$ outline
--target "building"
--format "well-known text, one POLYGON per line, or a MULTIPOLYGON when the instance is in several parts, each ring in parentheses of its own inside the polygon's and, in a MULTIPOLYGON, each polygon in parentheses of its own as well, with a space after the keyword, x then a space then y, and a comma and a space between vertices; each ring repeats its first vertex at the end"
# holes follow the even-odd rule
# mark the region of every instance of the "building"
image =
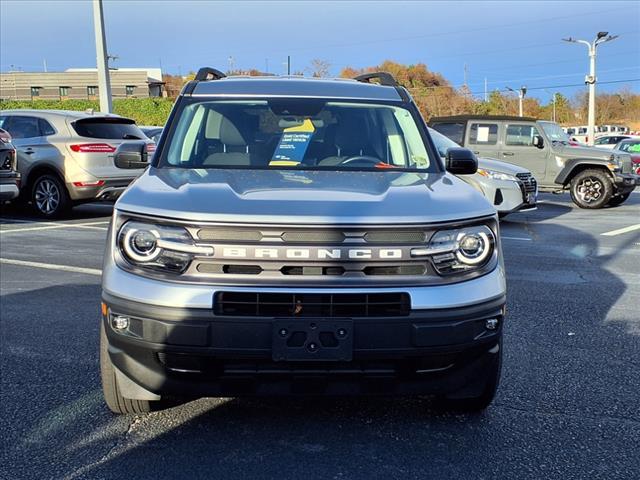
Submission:
MULTIPOLYGON (((0 73, 0 99, 11 100, 32 100, 43 99, 50 100, 81 99, 98 100, 98 77, 96 68, 79 69, 69 69, 63 72, 16 72, 0 73)), ((161 70, 157 68, 119 68, 110 70, 110 77, 112 94, 113 98, 126 98, 155 97, 166 96, 161 70)))

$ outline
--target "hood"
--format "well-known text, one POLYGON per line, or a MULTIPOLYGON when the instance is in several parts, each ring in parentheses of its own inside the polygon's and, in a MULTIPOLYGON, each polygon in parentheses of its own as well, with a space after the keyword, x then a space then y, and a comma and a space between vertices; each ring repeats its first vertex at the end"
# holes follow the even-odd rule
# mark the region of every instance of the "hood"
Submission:
POLYGON ((593 147, 583 146, 574 146, 558 144, 554 146, 554 153, 562 155, 571 158, 590 158, 602 160, 607 160, 611 157, 612 151, 593 147))
POLYGON ((495 214, 495 210, 479 192, 450 174, 440 173, 372 172, 212 169, 150 168, 125 191, 116 204, 117 210, 197 222, 202 221, 242 223, 349 224, 429 223, 465 219, 495 214))
POLYGON ((500 161, 495 159, 483 157, 478 157, 478 167, 484 169, 508 174, 514 176, 520 173, 530 173, 530 171, 522 167, 512 164, 500 161))

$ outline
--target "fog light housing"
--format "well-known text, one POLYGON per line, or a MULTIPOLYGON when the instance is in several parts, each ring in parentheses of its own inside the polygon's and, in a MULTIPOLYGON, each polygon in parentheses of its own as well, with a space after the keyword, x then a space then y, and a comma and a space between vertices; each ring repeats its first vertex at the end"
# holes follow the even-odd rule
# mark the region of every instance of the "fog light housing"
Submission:
POLYGON ((487 319, 485 325, 486 329, 489 330, 495 330, 497 329, 499 324, 499 320, 495 318, 491 319, 487 319))
POLYGON ((128 328, 130 323, 129 318, 125 316, 116 316, 112 318, 112 325, 114 329, 119 330, 123 330, 128 328))

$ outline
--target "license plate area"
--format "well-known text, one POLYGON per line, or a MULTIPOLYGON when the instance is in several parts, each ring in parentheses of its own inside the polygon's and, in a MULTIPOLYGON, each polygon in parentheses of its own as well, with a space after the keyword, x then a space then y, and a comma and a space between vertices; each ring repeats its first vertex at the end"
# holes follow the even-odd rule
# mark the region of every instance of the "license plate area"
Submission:
POLYGON ((306 319, 275 320, 273 324, 272 341, 272 357, 274 361, 308 361, 312 360, 327 361, 351 361, 353 350, 353 320, 306 319))

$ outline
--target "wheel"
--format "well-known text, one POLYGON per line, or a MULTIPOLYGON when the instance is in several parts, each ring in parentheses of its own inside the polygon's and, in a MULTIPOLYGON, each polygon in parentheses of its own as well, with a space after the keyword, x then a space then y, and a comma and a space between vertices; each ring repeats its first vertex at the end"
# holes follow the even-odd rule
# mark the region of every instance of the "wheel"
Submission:
POLYGON ((486 355, 490 355, 494 357, 490 365, 485 372, 484 386, 481 392, 478 396, 463 398, 453 398, 445 396, 437 397, 435 400, 436 407, 442 410, 457 412, 478 413, 483 411, 492 403, 498 388, 501 376, 502 362, 502 341, 499 344, 500 351, 496 354, 487 353, 486 355))
POLYGON ((125 398, 121 395, 117 383, 114 367, 108 353, 108 343, 105 330, 104 322, 101 320, 100 345, 100 367, 103 392, 106 404, 113 413, 120 414, 142 414, 150 412, 153 404, 158 402, 143 400, 137 400, 125 398))
POLYGON ((578 207, 588 209, 596 209, 604 207, 610 200, 613 195, 613 185, 609 176, 605 171, 597 169, 589 169, 579 173, 571 180, 570 189, 571 198, 578 207))
POLYGON ((54 218, 62 216, 70 210, 71 206, 71 201, 64 185, 57 176, 50 174, 45 174, 36 178, 31 189, 31 200, 33 207, 38 215, 47 218, 54 218))
POLYGON ((619 195, 613 196, 610 200, 607 205, 613 207, 619 206, 627 200, 631 194, 631 192, 627 192, 627 193, 619 195))

